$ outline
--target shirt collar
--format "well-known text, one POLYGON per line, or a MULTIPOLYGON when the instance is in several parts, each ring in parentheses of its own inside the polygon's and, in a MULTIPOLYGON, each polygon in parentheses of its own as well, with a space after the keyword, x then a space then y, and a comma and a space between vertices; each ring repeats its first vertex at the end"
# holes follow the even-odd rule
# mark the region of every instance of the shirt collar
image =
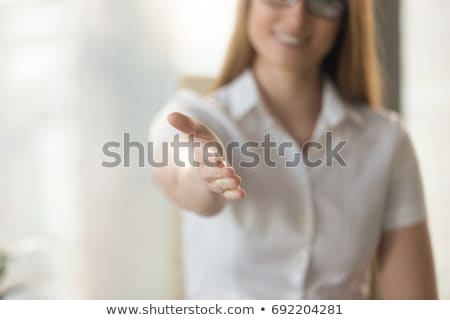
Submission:
POLYGON ((325 129, 330 129, 336 127, 347 119, 351 121, 359 127, 364 126, 364 119, 358 111, 356 106, 351 105, 345 102, 340 96, 333 82, 329 76, 325 76, 324 81, 324 85, 322 106, 321 113, 319 116, 319 122, 321 121, 325 123, 325 129))
MULTIPOLYGON (((324 85, 322 107, 316 127, 317 130, 321 131, 334 128, 347 119, 349 119, 359 127, 364 126, 364 119, 355 107, 345 103, 338 93, 332 80, 327 76, 324 77, 324 85)), ((264 108, 254 74, 250 68, 248 68, 229 84, 229 101, 230 113, 235 119, 239 120, 252 110, 258 107, 264 108)))

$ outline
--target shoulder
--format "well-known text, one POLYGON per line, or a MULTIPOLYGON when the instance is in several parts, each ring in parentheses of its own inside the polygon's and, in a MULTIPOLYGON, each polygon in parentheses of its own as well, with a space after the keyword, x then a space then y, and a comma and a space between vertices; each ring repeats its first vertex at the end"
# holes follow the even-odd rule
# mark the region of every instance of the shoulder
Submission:
POLYGON ((206 95, 199 94, 193 90, 186 88, 179 89, 170 97, 159 111, 159 116, 166 116, 170 113, 175 112, 183 113, 205 123, 221 121, 224 121, 224 116, 226 111, 224 106, 216 101, 215 97, 217 92, 206 95))
POLYGON ((405 123, 400 114, 396 111, 383 108, 378 109, 368 106, 362 106, 355 109, 356 111, 364 121, 364 127, 368 134, 372 136, 374 135, 379 137, 385 141, 388 140, 392 142, 398 142, 399 139, 403 139, 408 136, 408 131, 405 123))
POLYGON ((176 92, 168 103, 173 107, 188 109, 191 111, 204 112, 220 117, 225 117, 226 119, 235 123, 239 120, 241 116, 251 109, 255 105, 258 100, 258 93, 251 73, 247 70, 228 83, 212 91, 205 95, 201 95, 189 89, 181 89, 176 92))
POLYGON ((377 159, 385 159, 392 165, 399 166, 413 164, 416 162, 416 152, 412 139, 405 123, 398 112, 386 109, 376 109, 366 106, 356 108, 356 111, 364 121, 363 122, 362 131, 360 131, 360 141, 364 150, 368 151, 370 150, 369 154, 377 159))
POLYGON ((204 124, 214 131, 223 141, 227 141, 233 138, 236 132, 238 131, 234 122, 229 115, 228 104, 224 100, 224 87, 217 90, 206 95, 203 95, 189 89, 181 88, 174 93, 168 100, 165 105, 161 108, 155 118, 154 123, 165 123, 169 113, 176 112, 182 113, 204 124))
POLYGON ((203 95, 198 93, 193 90, 186 88, 181 88, 176 91, 168 100, 164 107, 167 109, 171 109, 202 110, 219 112, 223 112, 223 108, 221 105, 214 103, 214 99, 219 91, 215 91, 207 95, 203 95))

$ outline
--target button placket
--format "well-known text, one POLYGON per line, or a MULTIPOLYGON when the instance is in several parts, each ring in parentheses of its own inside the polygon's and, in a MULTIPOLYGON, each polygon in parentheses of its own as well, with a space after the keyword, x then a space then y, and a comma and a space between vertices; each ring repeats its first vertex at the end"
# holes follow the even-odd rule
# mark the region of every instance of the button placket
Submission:
MULTIPOLYGON (((311 177, 302 159, 301 160, 299 166, 293 170, 298 179, 302 193, 301 198, 303 200, 301 214, 303 215, 304 227, 299 232, 304 234, 303 244, 298 253, 298 267, 297 271, 300 275, 299 280, 299 290, 297 299, 303 299, 306 293, 305 282, 311 259, 315 224, 313 200, 311 186, 311 177)), ((303 159, 303 155, 300 150, 299 146, 296 141, 282 126, 272 115, 267 108, 262 103, 259 108, 260 116, 265 119, 264 126, 272 133, 276 133, 277 141, 289 141, 293 142, 293 154, 299 153, 303 159)), ((323 134, 326 127, 323 117, 319 117, 316 128, 313 133, 312 139, 318 140, 317 137, 323 140, 324 134, 323 134)))
MULTIPOLYGON (((315 225, 313 200, 312 196, 310 172, 308 172, 307 168, 302 161, 297 168, 292 168, 300 184, 302 204, 299 214, 303 215, 302 219, 303 223, 299 233, 303 234, 302 247, 299 248, 297 264, 298 264, 299 280, 300 291, 297 298, 300 299, 304 297, 306 288, 304 286, 311 258, 313 238, 315 225)), ((300 150, 294 139, 282 128, 278 127, 274 127, 274 130, 280 137, 279 141, 293 141, 293 154, 300 153, 300 150)))

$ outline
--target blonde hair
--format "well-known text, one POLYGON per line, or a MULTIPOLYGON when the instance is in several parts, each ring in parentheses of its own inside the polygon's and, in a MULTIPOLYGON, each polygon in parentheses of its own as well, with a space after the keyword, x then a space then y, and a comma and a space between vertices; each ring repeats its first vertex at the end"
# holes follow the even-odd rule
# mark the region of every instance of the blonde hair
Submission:
MULTIPOLYGON (((380 108, 383 104, 381 83, 382 74, 375 33, 375 24, 373 0, 348 0, 348 7, 342 19, 342 26, 333 48, 323 62, 323 71, 328 74, 335 85, 342 99, 351 103, 360 104, 367 104, 374 108, 380 108)), ((250 5, 250 0, 238 0, 237 19, 223 67, 214 85, 214 90, 229 83, 253 63, 256 53, 247 36, 246 23, 250 5)))

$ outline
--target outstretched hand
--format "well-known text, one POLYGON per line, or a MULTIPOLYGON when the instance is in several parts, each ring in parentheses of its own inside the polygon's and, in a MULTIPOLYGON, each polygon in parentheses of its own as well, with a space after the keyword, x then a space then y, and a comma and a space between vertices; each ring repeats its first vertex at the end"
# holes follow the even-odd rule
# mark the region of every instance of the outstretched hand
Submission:
POLYGON ((228 165, 226 157, 216 154, 208 158, 208 165, 205 164, 203 154, 203 146, 209 142, 213 142, 222 146, 222 150, 225 150, 222 142, 218 136, 209 128, 204 124, 182 113, 175 112, 169 114, 167 118, 170 125, 181 132, 189 136, 193 137, 194 141, 199 141, 201 144, 196 153, 200 166, 193 169, 198 169, 201 178, 208 187, 211 192, 221 195, 228 200, 238 200, 245 197, 245 192, 241 187, 241 179, 232 167, 228 165))

